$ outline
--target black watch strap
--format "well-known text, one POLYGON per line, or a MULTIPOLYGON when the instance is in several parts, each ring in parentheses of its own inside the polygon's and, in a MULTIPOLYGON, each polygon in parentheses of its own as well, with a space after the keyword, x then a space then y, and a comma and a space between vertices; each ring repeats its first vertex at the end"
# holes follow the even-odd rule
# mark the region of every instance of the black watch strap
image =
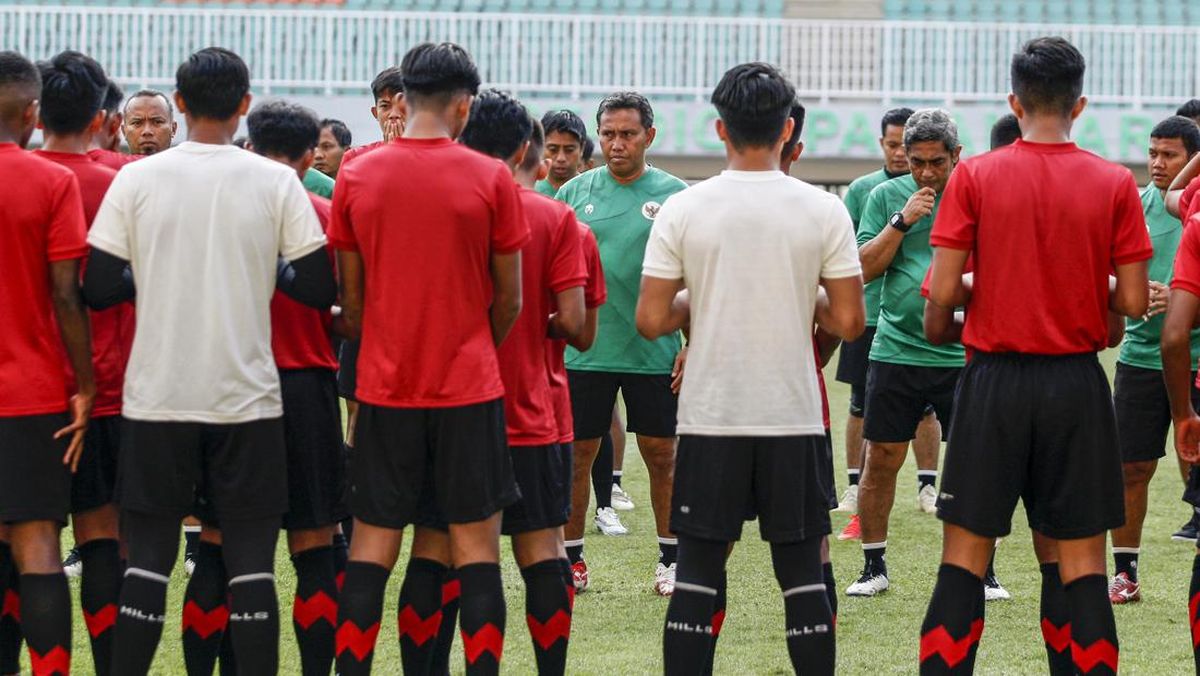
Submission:
POLYGON ((892 214, 888 221, 888 225, 906 234, 911 229, 911 225, 905 223, 902 212, 898 211, 892 214))

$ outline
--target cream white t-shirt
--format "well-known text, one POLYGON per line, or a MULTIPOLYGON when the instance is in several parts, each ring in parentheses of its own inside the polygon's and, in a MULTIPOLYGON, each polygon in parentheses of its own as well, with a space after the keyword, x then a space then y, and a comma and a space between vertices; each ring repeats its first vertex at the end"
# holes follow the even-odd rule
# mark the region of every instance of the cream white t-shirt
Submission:
POLYGON ((825 434, 812 340, 815 307, 820 278, 839 279, 862 274, 851 219, 838 197, 779 172, 727 171, 668 198, 655 220, 646 250, 642 273, 653 278, 682 279, 690 295, 691 320, 688 359, 678 407, 679 434, 722 436, 792 436, 825 434))
POLYGON ((326 240, 314 210, 294 169, 236 147, 187 142, 124 167, 111 184, 88 236, 89 245, 131 262, 136 289, 136 330, 124 386, 123 415, 131 419, 229 424, 282 416, 278 375, 271 348, 269 305, 275 286, 279 256, 292 261, 323 247, 326 240))

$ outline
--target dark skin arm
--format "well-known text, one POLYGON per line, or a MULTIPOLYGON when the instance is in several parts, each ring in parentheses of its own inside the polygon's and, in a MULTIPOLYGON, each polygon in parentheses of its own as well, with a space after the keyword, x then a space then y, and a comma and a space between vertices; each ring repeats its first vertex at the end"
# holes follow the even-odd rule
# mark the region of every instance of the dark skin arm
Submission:
POLYGON ((500 345, 511 330, 521 310, 522 305, 521 284, 521 255, 518 251, 504 254, 494 253, 491 258, 491 272, 493 283, 493 303, 490 310, 490 319, 494 345, 500 345))
POLYGON ((53 307, 65 350, 75 374, 77 393, 71 397, 69 407, 71 418, 69 425, 55 432, 54 439, 69 437, 68 448, 62 459, 64 465, 68 465, 75 473, 83 448, 84 438, 94 402, 96 391, 91 352, 90 326, 79 285, 79 260, 51 262, 50 269, 53 307))
POLYGON ((583 287, 573 287, 557 293, 555 297, 558 310, 555 314, 551 316, 548 328, 549 337, 570 340, 577 337, 584 331, 586 322, 586 313, 584 299, 583 287))
POLYGON ((820 359, 819 367, 824 368, 830 362, 837 348, 841 343, 841 338, 826 331, 818 327, 814 332, 814 339, 818 347, 820 359))
POLYGON ((1161 348, 1164 378, 1168 393, 1175 432, 1175 444, 1178 456, 1191 464, 1200 461, 1200 418, 1192 407, 1191 390, 1193 385, 1190 347, 1191 329, 1200 314, 1200 298, 1188 291, 1177 288, 1172 290, 1172 297, 1164 322, 1161 337, 1161 348))
POLYGON ((598 330, 598 308, 587 308, 585 312, 585 318, 584 327, 578 336, 573 339, 568 339, 568 344, 574 348, 582 352, 588 351, 594 343, 598 330))
POLYGON ((1111 289, 1109 308, 1114 313, 1133 319, 1139 318, 1146 314, 1149 306, 1149 288, 1147 272, 1148 262, 1143 261, 1120 265, 1115 266, 1115 288, 1111 289))
POLYGON ((1108 316, 1108 340, 1107 347, 1114 348, 1119 346, 1123 339, 1125 331, 1125 318, 1118 314, 1109 311, 1108 316))
POLYGON ((962 339, 963 321, 962 313, 956 312, 951 308, 945 308, 926 299, 924 314, 924 328, 926 337, 932 345, 939 345, 960 343, 962 339))
MULTIPOLYGON (((354 340, 361 338, 364 285, 364 272, 362 258, 358 252, 346 251, 337 251, 340 285, 341 307, 340 323, 341 333, 345 338, 354 340)), ((339 322, 335 321, 335 331, 338 331, 339 322)))

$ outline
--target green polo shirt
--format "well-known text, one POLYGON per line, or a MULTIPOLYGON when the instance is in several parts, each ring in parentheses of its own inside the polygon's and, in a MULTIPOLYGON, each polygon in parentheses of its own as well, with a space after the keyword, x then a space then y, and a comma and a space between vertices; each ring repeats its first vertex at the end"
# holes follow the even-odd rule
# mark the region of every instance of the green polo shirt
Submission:
MULTIPOLYGON (((892 178, 883 168, 855 179, 850 185, 844 197, 844 203, 849 213, 857 234, 860 227, 861 217, 869 195, 875 187, 892 178)), ((867 283, 864 287, 864 300, 866 311, 866 325, 872 327, 877 325, 879 311, 880 295, 882 284, 882 277, 867 283)))
MULTIPOLYGON (((926 339, 923 325, 925 300, 921 293, 921 288, 932 261, 931 230, 941 198, 939 193, 931 214, 913 225, 905 235, 895 256, 882 276, 880 308, 877 329, 869 359, 896 364, 933 367, 961 367, 965 365, 965 353, 962 344, 934 346, 926 339)), ((883 182, 871 191, 862 214, 857 239, 860 247, 873 239, 884 230, 891 215, 903 209, 910 196, 919 189, 910 174, 883 182)))
POLYGON ((640 286, 645 249, 654 218, 667 198, 687 187, 684 181, 657 168, 647 167, 643 175, 631 184, 621 184, 614 179, 604 165, 580 175, 563 185, 555 197, 572 208, 580 221, 590 226, 597 240, 608 293, 607 302, 599 308, 597 337, 592 349, 582 353, 568 346, 566 354, 566 367, 573 370, 650 374, 669 374, 681 345, 681 336, 677 333, 651 341, 643 339, 635 328, 635 312, 640 286))
POLYGON ((534 187, 534 191, 552 198, 556 196, 557 190, 547 179, 543 179, 536 182, 534 187))
POLYGON ((306 190, 312 193, 328 199, 332 199, 335 182, 332 178, 315 169, 310 168, 305 173, 303 180, 303 184, 306 190))
MULTIPOLYGON (((1169 285, 1173 275, 1174 259, 1183 234, 1183 226, 1180 220, 1167 213, 1161 192, 1151 184, 1144 189, 1141 194, 1143 209, 1153 248, 1153 256, 1149 263, 1148 275, 1150 280, 1169 285)), ((1126 320, 1126 330, 1118 359, 1121 363, 1140 368, 1156 370, 1162 370, 1160 343, 1161 333, 1165 314, 1160 314, 1148 320, 1126 320)), ((1200 330, 1194 330, 1191 335, 1191 358, 1194 366, 1200 358, 1200 330)))

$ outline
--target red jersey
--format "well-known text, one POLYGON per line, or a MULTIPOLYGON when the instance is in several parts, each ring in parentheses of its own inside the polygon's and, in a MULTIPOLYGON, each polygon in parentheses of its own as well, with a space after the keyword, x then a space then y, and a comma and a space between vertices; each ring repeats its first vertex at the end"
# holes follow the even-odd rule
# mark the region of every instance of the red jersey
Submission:
POLYGON ((1182 221, 1186 227, 1197 210, 1200 210, 1200 203, 1195 199, 1198 191, 1200 193, 1200 176, 1189 182, 1181 194, 1179 204, 1180 215, 1182 221))
POLYGON ((339 177, 340 175, 340 167, 355 159, 375 150, 384 145, 385 141, 377 141, 372 143, 361 146, 348 149, 343 155, 341 163, 339 166, 339 177))
POLYGON ((88 151, 87 155, 93 160, 116 171, 126 164, 140 159, 145 156, 137 155, 130 155, 110 150, 97 148, 88 151))
POLYGON ((1099 351, 1107 347, 1108 277, 1114 266, 1148 260, 1153 254, 1136 184, 1129 170, 1078 148, 1074 143, 1037 144, 1019 140, 1011 145, 964 161, 954 170, 943 196, 930 239, 932 245, 973 252, 974 289, 967 307, 962 343, 969 349, 992 353, 1073 354, 1099 351))
POLYGON ((0 144, 0 233, 0 267, 4 272, 0 277, 0 417, 41 415, 67 411, 68 385, 63 366, 63 349, 51 300, 50 263, 83 258, 88 251, 83 207, 77 180, 70 170, 21 149, 15 143, 0 144))
MULTIPOLYGON (((120 415, 125 371, 132 347, 136 317, 133 303, 125 302, 102 311, 89 310, 92 344, 92 358, 97 391, 93 412, 94 417, 120 415)), ((79 184, 86 224, 90 227, 109 187, 118 172, 87 155, 37 150, 35 154, 65 167, 74 173, 79 184)), ((68 387, 74 382, 74 374, 67 362, 68 387)))
MULTIPOLYGON (((1193 216, 1189 223, 1185 224, 1184 232, 1175 256, 1173 271, 1173 277, 1170 285, 1171 289, 1181 289, 1194 295, 1200 297, 1200 226, 1200 216, 1193 216)), ((1200 388, 1200 375, 1196 381, 1196 387, 1200 388)), ((1197 365, 1193 363, 1192 368, 1196 369, 1197 365)))
POLYGON ((550 315, 556 310, 555 295, 570 288, 584 286, 587 276, 580 240, 580 232, 572 209, 532 190, 521 188, 519 194, 530 232, 530 239, 522 249, 522 311, 509 335, 497 350, 505 393, 505 415, 509 446, 536 446, 559 442, 559 431, 549 379, 546 339, 550 315))
MULTIPOLYGON (((548 339, 546 349, 546 361, 556 419, 558 423, 559 443, 571 443, 574 439, 573 418, 567 374, 563 355, 568 342, 560 339, 548 339)), ((597 308, 604 304, 607 298, 606 285, 597 242, 593 232, 588 226, 577 222, 580 233, 581 254, 587 278, 584 285, 585 308, 589 310, 597 308)))
POLYGON ((340 169, 328 238, 337 249, 360 252, 364 266, 365 292, 356 394, 359 400, 374 405, 407 408, 458 407, 500 398, 504 393, 491 330, 490 309, 493 299, 491 255, 519 251, 530 236, 512 174, 503 164, 447 139, 397 139, 340 169), (396 202, 398 189, 406 196, 402 206, 396 202))
MULTIPOLYGON (((330 334, 332 315, 329 309, 320 311, 298 302, 276 289, 270 304, 272 349, 277 367, 282 370, 316 368, 336 370, 338 364, 333 352, 330 334)), ((327 232, 331 215, 332 203, 327 199, 311 193, 307 193, 323 229, 327 232)), ((332 260, 333 250, 329 246, 329 252, 332 260)))

